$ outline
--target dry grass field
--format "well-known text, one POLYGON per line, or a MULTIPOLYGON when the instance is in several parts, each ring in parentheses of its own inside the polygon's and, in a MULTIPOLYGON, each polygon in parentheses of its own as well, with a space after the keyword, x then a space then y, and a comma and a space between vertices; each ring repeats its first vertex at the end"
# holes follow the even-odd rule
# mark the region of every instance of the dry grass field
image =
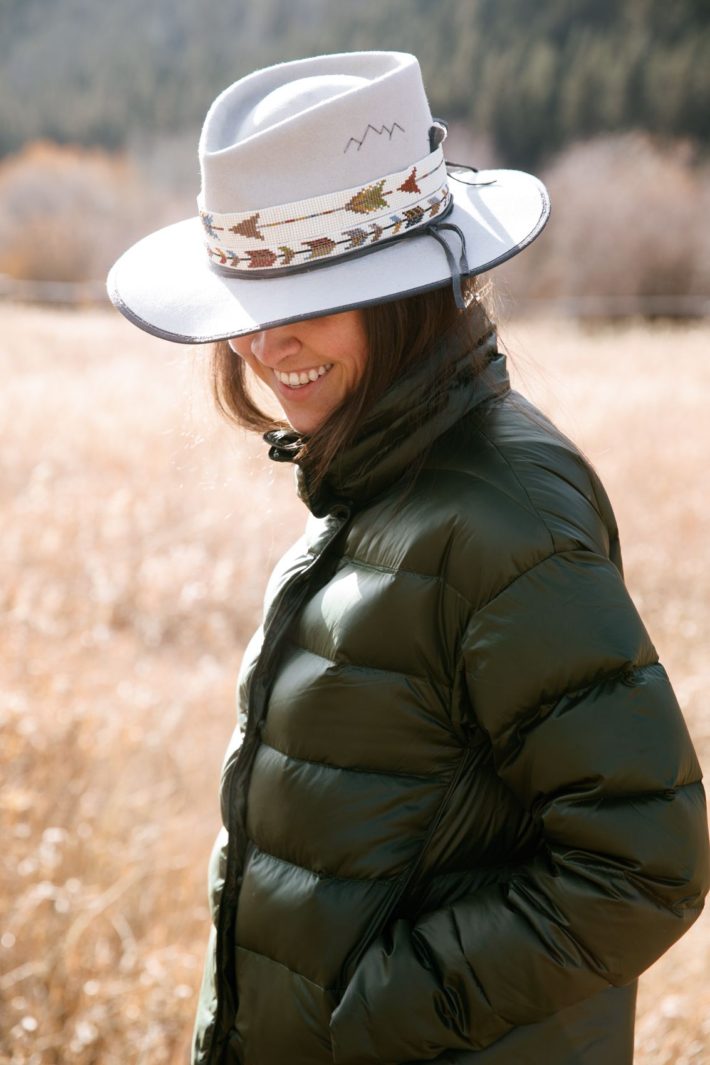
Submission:
MULTIPOLYGON (((222 753, 233 724, 233 688, 241 650, 256 622, 266 575, 280 552, 300 531, 305 512, 294 497, 291 469, 268 462, 262 442, 246 439, 220 424, 210 408, 202 350, 179 348, 143 335, 110 310, 79 313, 0 306, 2 550, 0 554, 2 847, 0 858, 0 1061, 8 1065, 172 1065, 186 1061, 208 923, 205 888, 207 855, 218 824, 217 784, 222 753)), ((622 326, 593 333, 568 322, 512 322, 502 330, 516 382, 584 448, 604 480, 619 518, 627 581, 677 691, 702 760, 710 765, 710 569, 707 554, 710 537, 710 326, 622 326)), ((697 1065, 710 1059, 710 923, 705 918, 644 977, 639 995, 637 1065, 697 1065)))

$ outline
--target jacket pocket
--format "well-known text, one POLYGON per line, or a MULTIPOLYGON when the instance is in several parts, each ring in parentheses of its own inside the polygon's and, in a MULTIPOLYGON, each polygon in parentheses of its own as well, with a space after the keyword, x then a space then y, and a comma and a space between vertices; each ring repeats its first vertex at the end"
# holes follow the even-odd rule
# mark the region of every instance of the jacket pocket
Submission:
POLYGON ((473 749, 467 746, 462 752, 450 781, 431 821, 419 850, 401 876, 393 885, 392 890, 385 898, 373 917, 365 933, 347 956, 342 966, 337 988, 334 989, 339 1001, 358 965, 369 948, 384 931, 396 915, 397 907, 416 876, 431 844, 455 790, 473 755, 473 749))

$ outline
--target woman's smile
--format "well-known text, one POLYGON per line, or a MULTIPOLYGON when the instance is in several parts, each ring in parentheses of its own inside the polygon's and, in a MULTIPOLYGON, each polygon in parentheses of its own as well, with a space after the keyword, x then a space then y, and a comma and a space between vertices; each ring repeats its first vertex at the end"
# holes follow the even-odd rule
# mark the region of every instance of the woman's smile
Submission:
POLYGON ((274 371, 276 377, 279 382, 291 390, 301 389, 310 382, 316 382, 327 373, 332 368, 332 364, 325 364, 315 368, 311 368, 307 370, 293 371, 287 372, 278 370, 274 371))
POLYGON ((244 360, 258 379, 268 386, 277 398, 289 423, 300 433, 309 434, 319 428, 357 386, 361 379, 368 360, 368 340, 362 313, 358 309, 288 324, 230 339, 231 349, 244 360))

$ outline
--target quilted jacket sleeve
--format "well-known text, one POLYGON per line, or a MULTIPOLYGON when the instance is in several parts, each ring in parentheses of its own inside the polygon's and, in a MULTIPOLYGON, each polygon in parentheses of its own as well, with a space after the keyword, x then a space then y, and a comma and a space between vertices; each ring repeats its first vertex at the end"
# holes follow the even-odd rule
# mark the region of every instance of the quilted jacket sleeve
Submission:
POLYGON ((434 1058, 446 1048, 483 1049, 517 1025, 533 1023, 602 989, 631 982, 685 932, 699 914, 708 884, 707 822, 700 771, 677 701, 616 566, 604 556, 582 549, 555 552, 523 573, 470 618, 463 644, 463 659, 472 715, 489 736, 499 776, 540 825, 544 846, 533 861, 517 868, 507 883, 486 888, 411 924, 400 919, 365 953, 331 1021, 335 1063, 401 1062, 434 1058))

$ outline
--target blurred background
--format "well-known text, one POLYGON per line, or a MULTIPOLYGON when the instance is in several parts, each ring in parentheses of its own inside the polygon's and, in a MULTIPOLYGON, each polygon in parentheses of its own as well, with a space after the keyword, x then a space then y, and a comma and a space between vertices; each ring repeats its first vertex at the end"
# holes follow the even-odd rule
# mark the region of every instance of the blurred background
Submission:
MULTIPOLYGON (((169 1065, 186 1060, 207 932, 206 861, 219 821, 217 790, 221 757, 234 722, 233 689, 242 649, 257 622, 266 576, 283 549, 299 534, 306 514, 294 495, 291 470, 267 461, 263 444, 220 424, 210 404, 207 349, 183 348, 140 333, 106 304, 103 278, 116 256, 146 232, 195 213, 198 133, 207 108, 220 89, 259 66, 321 52, 377 48, 414 51, 420 59, 433 113, 449 122, 448 158, 459 162, 530 169, 547 181, 554 209, 546 232, 527 252, 495 272, 493 304, 515 385, 543 408, 585 450, 607 486, 619 520, 627 583, 670 675, 704 765, 710 754, 709 568, 710 516, 708 397, 710 393, 710 9, 706 0, 255 0, 126 0, 110 5, 81 0, 0 0, 0 514, 0 772, 3 779, 0 868, 0 1063, 40 1065, 169 1065)), ((641 980, 636 1061, 641 1065, 699 1065, 710 1061, 710 930, 706 917, 641 980)))
POLYGON ((336 4, 323 0, 203 0, 199 5, 185 0, 126 0, 110 6, 84 0, 2 0, 0 46, 0 269, 6 291, 13 291, 11 279, 65 282, 99 281, 125 245, 151 229, 194 213, 199 181, 195 148, 204 113, 219 90, 259 66, 320 52, 380 47, 414 51, 419 56, 433 111, 452 125, 447 154, 479 166, 510 166, 539 172, 551 189, 555 214, 544 241, 515 265, 517 299, 552 301, 571 313, 703 314, 710 294, 710 13, 706 0, 437 0, 343 0, 336 4))

